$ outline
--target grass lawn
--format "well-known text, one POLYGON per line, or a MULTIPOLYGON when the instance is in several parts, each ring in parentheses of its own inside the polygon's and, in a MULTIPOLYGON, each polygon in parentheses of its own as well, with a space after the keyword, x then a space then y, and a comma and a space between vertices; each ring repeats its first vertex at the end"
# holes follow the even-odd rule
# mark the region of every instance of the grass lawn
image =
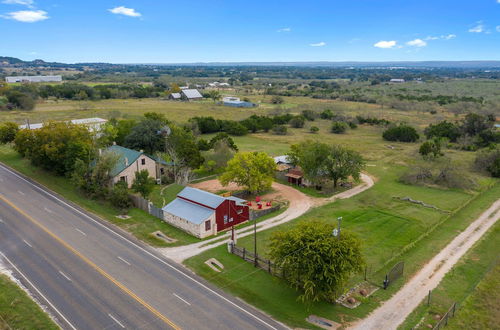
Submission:
POLYGON ((499 306, 500 296, 500 259, 498 254, 491 251, 497 251, 500 240, 500 223, 496 223, 485 235, 467 254, 463 256, 460 260, 444 278, 436 289, 432 291, 430 307, 425 301, 417 307, 400 328, 407 329, 412 327, 419 323, 421 324, 420 328, 424 328, 428 323, 433 325, 438 322, 433 318, 437 314, 442 316, 454 302, 459 303, 455 318, 451 318, 446 329, 500 329, 500 310, 499 306))
POLYGON ((120 219, 116 217, 120 212, 108 204, 89 199, 78 193, 68 179, 64 177, 57 176, 31 165, 29 161, 19 156, 14 150, 7 146, 0 146, 0 161, 29 177, 89 211, 130 232, 138 238, 154 246, 160 247, 182 245, 199 241, 198 239, 156 218, 141 210, 133 208, 129 211, 130 219, 120 219), (159 229, 168 236, 178 240, 177 242, 169 244, 149 234, 159 229))
MULTIPOLYGON (((405 185, 398 182, 397 177, 404 167, 396 165, 370 167, 370 172, 376 176, 378 181, 374 187, 350 199, 338 201, 312 210, 301 217, 283 225, 258 233, 258 254, 266 255, 268 238, 273 232, 291 227, 300 222, 316 219, 336 223, 337 216, 343 216, 343 228, 354 232, 363 240, 363 248, 369 271, 369 280, 380 285, 387 270, 398 261, 405 260, 405 273, 401 280, 396 281, 388 290, 379 290, 359 307, 353 310, 321 302, 309 305, 301 303, 296 300, 299 294, 282 281, 260 270, 255 270, 252 265, 228 253, 225 246, 218 247, 186 260, 185 264, 197 273, 217 285, 247 301, 291 326, 302 327, 312 327, 303 320, 310 314, 320 315, 338 322, 344 322, 364 316, 393 294, 438 251, 450 241, 496 199, 500 194, 500 185, 491 180, 487 182, 494 185, 488 188, 484 186, 480 192, 469 192, 405 185), (393 196, 407 196, 433 204, 447 212, 443 212, 396 200, 393 196), (214 256, 225 265, 225 269, 221 274, 216 274, 202 262, 214 256)), ((238 245, 253 250, 253 235, 238 240, 238 245)), ((352 279, 351 286, 362 280, 362 273, 352 279)))
POLYGON ((6 276, 0 274, 0 329, 60 329, 41 308, 18 286, 6 276))
POLYGON ((184 186, 174 183, 169 185, 156 185, 153 191, 149 197, 150 201, 157 207, 161 208, 175 199, 178 193, 184 189, 184 186))

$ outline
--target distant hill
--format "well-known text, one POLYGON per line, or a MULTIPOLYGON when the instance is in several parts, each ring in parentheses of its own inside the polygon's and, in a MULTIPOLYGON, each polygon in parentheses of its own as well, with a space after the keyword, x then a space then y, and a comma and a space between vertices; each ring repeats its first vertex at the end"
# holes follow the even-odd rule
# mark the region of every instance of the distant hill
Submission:
POLYGON ((41 66, 64 67, 102 67, 147 65, 162 66, 283 66, 306 67, 326 67, 381 68, 469 68, 473 69, 484 68, 500 68, 500 61, 407 61, 381 62, 364 62, 348 61, 338 62, 330 61, 308 62, 206 62, 184 63, 135 63, 123 64, 101 63, 77 63, 71 64, 56 62, 49 62, 39 59, 31 61, 25 61, 18 58, 5 56, 0 56, 0 63, 5 62, 11 65, 18 66, 41 66))

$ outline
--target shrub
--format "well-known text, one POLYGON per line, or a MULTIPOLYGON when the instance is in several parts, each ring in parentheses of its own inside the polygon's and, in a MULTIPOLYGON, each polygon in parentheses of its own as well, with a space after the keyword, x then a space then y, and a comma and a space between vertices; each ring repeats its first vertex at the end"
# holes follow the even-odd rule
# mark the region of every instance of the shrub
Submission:
POLYGON ((356 129, 358 127, 356 123, 352 121, 348 122, 349 127, 352 129, 356 129))
POLYGON ((314 121, 315 120, 317 116, 316 112, 315 112, 311 110, 304 110, 302 111, 302 115, 306 120, 310 121, 314 121))
POLYGON ((126 181, 118 181, 109 192, 109 196, 108 198, 111 204, 115 207, 121 210, 126 210, 131 207, 132 203, 128 191, 128 187, 126 181))
POLYGON ((17 124, 13 122, 6 122, 2 124, 0 124, 0 144, 4 144, 9 143, 14 141, 16 134, 19 130, 19 128, 17 124))
POLYGON ((280 104, 284 103, 284 101, 283 97, 276 95, 271 98, 271 103, 274 104, 280 104))
POLYGON ((332 123, 331 132, 337 134, 341 134, 345 133, 348 127, 348 126, 345 122, 337 121, 332 123))
POLYGON ((389 141, 408 142, 414 142, 419 139, 419 135, 416 130, 412 127, 405 124, 401 124, 398 126, 394 126, 387 129, 383 134, 384 139, 389 141))
POLYGON ((289 124, 294 128, 300 128, 304 127, 305 123, 305 118, 302 116, 296 116, 290 120, 289 124))
POLYGON ((333 117, 333 112, 329 109, 325 109, 320 115, 321 118, 324 119, 332 119, 333 117))
POLYGON ((316 126, 311 126, 310 128, 310 132, 315 134, 315 133, 319 132, 319 128, 316 126))
POLYGON ((419 149, 419 153, 424 157, 424 159, 436 158, 443 155, 441 151, 441 146, 442 148, 443 141, 439 139, 432 139, 434 140, 429 140, 425 142, 421 145, 419 149))
POLYGON ((443 137, 448 139, 452 142, 456 142, 459 137, 461 136, 461 132, 459 127, 455 124, 447 121, 443 121, 436 124, 432 124, 425 128, 424 133, 427 139, 435 138, 439 138, 443 137))
POLYGON ((495 148, 497 149, 487 151, 483 151, 477 154, 474 165, 477 170, 482 171, 486 171, 493 177, 500 177, 500 148, 495 148))
POLYGON ((273 134, 278 135, 286 135, 287 133, 287 126, 283 125, 274 125, 272 129, 273 134))

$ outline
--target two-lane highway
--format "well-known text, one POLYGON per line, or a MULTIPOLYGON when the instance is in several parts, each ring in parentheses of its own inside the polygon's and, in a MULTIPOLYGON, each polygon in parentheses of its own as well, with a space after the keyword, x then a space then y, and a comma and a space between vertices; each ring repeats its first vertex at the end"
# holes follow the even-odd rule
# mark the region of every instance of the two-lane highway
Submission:
POLYGON ((284 326, 251 307, 209 286, 205 282, 122 233, 28 180, 0 164, 0 258, 15 271, 31 291, 46 305, 64 328, 89 329, 119 329, 126 328, 143 329, 166 328, 201 329, 280 329, 284 326))

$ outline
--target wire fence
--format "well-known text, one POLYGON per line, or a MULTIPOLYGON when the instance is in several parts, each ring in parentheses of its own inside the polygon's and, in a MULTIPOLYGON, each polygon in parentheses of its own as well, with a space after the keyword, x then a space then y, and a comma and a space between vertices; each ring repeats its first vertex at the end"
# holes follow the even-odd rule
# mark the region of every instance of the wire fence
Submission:
POLYGON ((439 321, 434 327, 433 330, 438 330, 444 327, 448 324, 448 319, 455 316, 455 313, 457 304, 455 301, 446 313, 439 321))

